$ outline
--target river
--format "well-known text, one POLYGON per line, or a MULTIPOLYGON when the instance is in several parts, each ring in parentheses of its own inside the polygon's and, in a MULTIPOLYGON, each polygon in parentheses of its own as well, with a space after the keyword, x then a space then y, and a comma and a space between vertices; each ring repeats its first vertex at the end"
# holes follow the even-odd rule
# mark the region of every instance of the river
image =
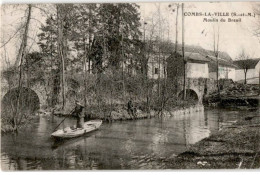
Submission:
MULTIPOLYGON (((93 132, 81 137, 61 142, 55 142, 50 136, 52 131, 63 118, 56 118, 53 123, 47 116, 42 116, 34 122, 30 128, 27 128, 16 135, 10 133, 1 135, 1 164, 2 170, 50 170, 85 169, 89 170, 96 169, 170 169, 164 161, 169 158, 173 157, 185 151, 187 147, 216 132, 224 126, 231 124, 240 117, 244 117, 255 112, 216 109, 210 109, 203 112, 199 112, 187 115, 159 118, 155 118, 131 121, 120 121, 112 123, 103 123, 99 130, 93 132)), ((76 122, 72 119, 66 119, 63 126, 68 126, 76 122)))

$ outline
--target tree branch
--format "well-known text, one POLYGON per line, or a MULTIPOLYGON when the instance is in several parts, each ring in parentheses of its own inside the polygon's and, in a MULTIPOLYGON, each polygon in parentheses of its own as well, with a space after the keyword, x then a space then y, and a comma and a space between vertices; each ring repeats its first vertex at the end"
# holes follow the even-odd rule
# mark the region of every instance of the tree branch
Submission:
POLYGON ((25 25, 21 26, 14 34, 14 35, 9 38, 0 48, 4 47, 4 46, 10 42, 16 35, 25 25))

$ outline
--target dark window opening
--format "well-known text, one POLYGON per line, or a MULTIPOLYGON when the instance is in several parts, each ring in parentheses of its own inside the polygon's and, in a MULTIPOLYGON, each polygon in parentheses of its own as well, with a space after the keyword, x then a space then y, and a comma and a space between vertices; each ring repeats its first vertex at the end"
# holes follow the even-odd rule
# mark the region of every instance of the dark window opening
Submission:
POLYGON ((159 74, 159 69, 157 68, 155 68, 154 72, 156 73, 154 74, 159 74))

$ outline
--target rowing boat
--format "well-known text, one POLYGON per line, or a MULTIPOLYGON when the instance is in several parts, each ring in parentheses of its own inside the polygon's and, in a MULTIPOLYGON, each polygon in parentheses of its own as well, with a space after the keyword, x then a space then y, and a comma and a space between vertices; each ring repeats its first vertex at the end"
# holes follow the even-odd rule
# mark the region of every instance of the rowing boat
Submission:
POLYGON ((60 129, 56 131, 51 134, 52 137, 57 138, 63 139, 70 138, 78 137, 90 132, 96 130, 101 126, 102 122, 102 120, 90 120, 92 121, 85 122, 83 128, 75 128, 75 126, 71 127, 67 127, 63 129, 60 129), (74 128, 76 129, 73 129, 74 128))

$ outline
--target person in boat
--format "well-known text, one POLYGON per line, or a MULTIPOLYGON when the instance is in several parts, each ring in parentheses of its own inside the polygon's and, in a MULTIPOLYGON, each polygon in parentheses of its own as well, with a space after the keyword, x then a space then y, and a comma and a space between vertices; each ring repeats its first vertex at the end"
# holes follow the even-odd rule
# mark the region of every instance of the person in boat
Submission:
POLYGON ((84 126, 84 106, 80 103, 77 101, 76 100, 76 105, 74 111, 72 112, 72 116, 76 118, 77 119, 76 128, 83 128, 84 126))
POLYGON ((135 109, 131 98, 128 102, 127 107, 127 108, 129 115, 134 116, 132 117, 136 118, 135 109))

